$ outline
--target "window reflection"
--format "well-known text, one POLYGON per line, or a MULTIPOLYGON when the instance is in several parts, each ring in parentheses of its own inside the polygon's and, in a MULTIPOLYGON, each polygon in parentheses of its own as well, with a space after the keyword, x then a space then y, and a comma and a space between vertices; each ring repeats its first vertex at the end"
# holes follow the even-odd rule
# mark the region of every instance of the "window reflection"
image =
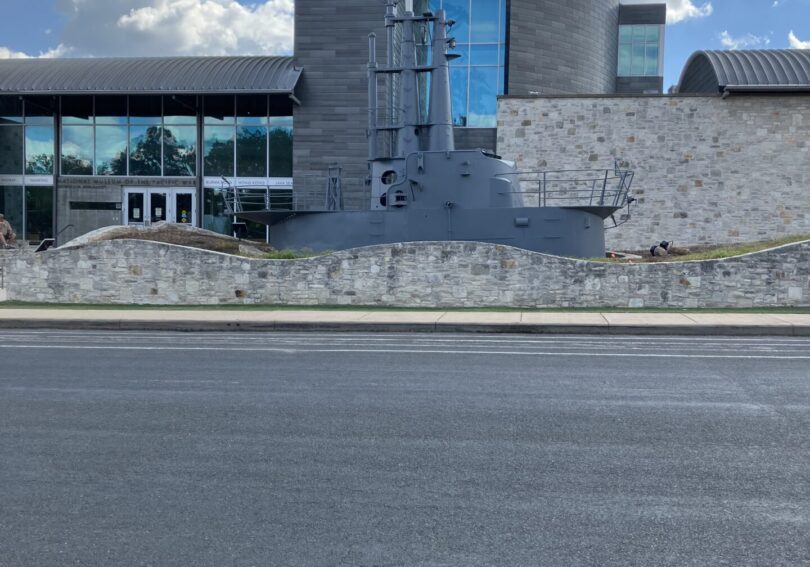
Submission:
POLYGON ((63 175, 92 175, 93 165, 93 128, 84 126, 63 126, 62 131, 61 168, 63 175))
POLYGON ((263 126, 239 126, 237 129, 237 140, 236 153, 237 157, 236 166, 236 175, 242 177, 266 177, 267 173, 267 128, 263 126))
POLYGON ((496 127, 497 96, 504 93, 506 28, 506 0, 431 0, 430 9, 444 8, 448 18, 457 22, 449 34, 458 41, 457 48, 452 52, 462 56, 451 63, 451 82, 454 125, 458 126, 477 127, 496 127))
POLYGON ((26 126, 25 131, 25 154, 26 162, 25 173, 36 175, 49 175, 53 174, 54 152, 54 130, 53 126, 26 126))
POLYGON ((500 21, 500 8, 498 0, 471 0, 471 21, 470 42, 475 43, 498 42, 500 39, 499 31, 500 21))
POLYGON ((470 78, 469 112, 467 126, 472 127, 492 127, 492 120, 497 114, 497 89, 498 69, 494 67, 472 67, 470 78))
POLYGON ((453 123, 457 126, 467 126, 467 100, 469 67, 463 67, 451 68, 450 74, 452 89, 452 101, 453 123))
POLYGON ((269 147, 270 151, 270 177, 292 177, 293 171, 293 121, 292 117, 270 117, 269 147))
POLYGON ((225 197, 225 191, 221 189, 205 188, 203 194, 204 207, 203 212, 203 228, 223 234, 232 234, 232 228, 233 216, 226 214, 225 197))
POLYGON ((164 176, 196 176, 196 126, 165 126, 164 131, 164 176))
POLYGON ((127 171, 127 126, 96 126, 96 175, 126 175, 127 171))
POLYGON ((234 176, 234 128, 231 126, 205 126, 204 154, 204 175, 209 176, 234 176))
POLYGON ((129 164, 129 174, 135 176, 159 176, 161 172, 161 129, 159 125, 140 126, 132 125, 130 129, 129 145, 130 149, 129 164))
POLYGON ((26 187, 25 190, 25 239, 30 242, 41 242, 44 238, 53 238, 53 188, 49 186, 44 186, 40 187, 26 187))
POLYGON ((619 29, 618 67, 617 76, 660 76, 661 25, 622 25, 619 29))

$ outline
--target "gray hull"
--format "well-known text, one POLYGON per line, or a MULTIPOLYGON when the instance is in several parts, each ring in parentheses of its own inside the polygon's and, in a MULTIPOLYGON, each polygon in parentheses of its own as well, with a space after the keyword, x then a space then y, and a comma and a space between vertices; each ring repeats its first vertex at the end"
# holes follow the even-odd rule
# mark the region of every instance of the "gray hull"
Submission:
POLYGON ((476 241, 507 245, 539 252, 570 257, 600 257, 605 254, 603 219, 595 213, 576 209, 552 207, 530 208, 486 209, 413 209, 398 211, 365 211, 299 212, 287 218, 279 218, 278 213, 259 212, 241 214, 242 218, 270 225, 270 243, 277 249, 310 249, 314 251, 339 250, 386 243, 422 241, 476 241))

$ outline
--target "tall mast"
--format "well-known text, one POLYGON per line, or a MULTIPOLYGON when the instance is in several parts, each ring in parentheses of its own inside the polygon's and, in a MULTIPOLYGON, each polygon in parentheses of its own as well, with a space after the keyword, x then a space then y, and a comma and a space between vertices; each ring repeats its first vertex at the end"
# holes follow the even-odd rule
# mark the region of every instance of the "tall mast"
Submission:
POLYGON ((436 16, 432 46, 432 65, 429 110, 428 122, 429 126, 430 151, 451 151, 455 150, 451 102, 451 96, 449 70, 449 60, 459 56, 447 53, 448 41, 446 32, 447 26, 444 10, 438 10, 436 16))
POLYGON ((405 13, 402 23, 401 61, 400 86, 401 126, 398 131, 397 140, 397 154, 400 158, 419 151, 419 137, 418 133, 420 125, 419 116, 419 98, 417 73, 416 48, 413 13, 409 11, 405 13))

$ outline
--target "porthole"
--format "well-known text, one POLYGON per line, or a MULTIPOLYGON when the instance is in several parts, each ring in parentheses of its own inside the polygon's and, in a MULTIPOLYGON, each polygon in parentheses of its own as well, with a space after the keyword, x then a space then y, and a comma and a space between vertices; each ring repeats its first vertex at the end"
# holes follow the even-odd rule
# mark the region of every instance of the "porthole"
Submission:
POLYGON ((396 172, 392 170, 389 170, 384 172, 381 176, 381 180, 384 185, 390 185, 394 184, 397 180, 397 176, 396 172))

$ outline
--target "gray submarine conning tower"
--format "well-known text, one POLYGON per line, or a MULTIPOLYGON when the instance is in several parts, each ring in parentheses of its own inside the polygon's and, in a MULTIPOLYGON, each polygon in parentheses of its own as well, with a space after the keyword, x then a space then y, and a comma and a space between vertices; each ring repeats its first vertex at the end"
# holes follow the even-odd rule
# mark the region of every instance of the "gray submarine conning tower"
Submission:
POLYGON ((512 163, 484 150, 455 150, 449 63, 460 56, 451 52, 456 42, 448 33, 454 24, 442 10, 415 15, 408 1, 404 10, 398 0, 386 0, 387 59, 384 66, 377 62, 376 34, 369 34, 368 91, 368 174, 362 185, 368 209, 346 210, 343 205, 344 181, 340 179, 340 168, 334 168, 326 182, 325 198, 316 207, 297 198, 294 190, 289 203, 273 206, 274 199, 267 197, 265 210, 246 211, 241 207, 240 189, 235 187, 229 203, 238 217, 270 225, 270 244, 280 249, 338 250, 375 244, 422 241, 475 241, 509 245, 535 251, 575 257, 596 257, 605 255, 604 221, 619 210, 633 201, 628 195, 634 172, 620 169, 617 161, 613 169, 519 172, 512 163), (386 91, 381 94, 378 84, 385 79, 386 91))

